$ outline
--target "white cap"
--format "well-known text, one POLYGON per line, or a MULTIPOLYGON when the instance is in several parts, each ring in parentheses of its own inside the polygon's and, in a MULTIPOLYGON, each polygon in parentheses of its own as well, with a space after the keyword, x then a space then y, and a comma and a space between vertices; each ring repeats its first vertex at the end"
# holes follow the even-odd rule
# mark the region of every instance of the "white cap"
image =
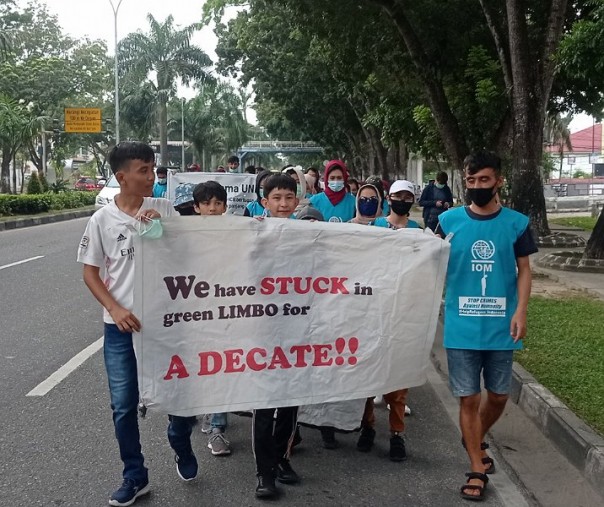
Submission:
POLYGON ((415 195, 415 189, 414 185, 410 181, 404 180, 396 180, 390 187, 389 191, 389 195, 397 193, 403 191, 407 191, 414 195, 415 195))

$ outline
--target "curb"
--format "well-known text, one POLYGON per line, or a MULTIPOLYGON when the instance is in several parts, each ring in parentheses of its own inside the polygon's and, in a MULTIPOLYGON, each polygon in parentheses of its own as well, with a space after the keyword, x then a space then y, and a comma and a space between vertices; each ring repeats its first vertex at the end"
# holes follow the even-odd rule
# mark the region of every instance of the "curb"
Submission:
POLYGON ((585 477, 599 494, 604 495, 604 439, 579 418, 563 403, 547 389, 536 381, 536 379, 519 364, 514 361, 510 397, 537 426, 553 443, 558 449, 585 477))
MULTIPOLYGON (((518 363, 514 361, 510 394, 510 401, 514 402, 537 427, 554 445, 560 452, 589 482, 597 493, 604 497, 604 439, 578 417, 563 403, 539 382, 518 363)), ((448 377, 446 364, 443 364, 433 349, 431 355, 431 360, 437 371, 441 374, 448 377)))
MULTIPOLYGON (((531 268, 532 272, 541 275, 548 277, 554 281, 570 289, 574 289, 585 293, 595 298, 599 299, 603 296, 601 294, 595 291, 590 288, 585 287, 581 287, 575 284, 570 284, 566 281, 560 276, 553 272, 551 268, 544 268, 538 265, 536 261, 531 261, 531 268)), ((595 273, 596 275, 602 273, 595 273)))
POLYGON ((0 231, 10 230, 58 222, 91 216, 97 209, 92 208, 86 208, 88 209, 72 210, 49 215, 45 215, 37 217, 19 218, 0 222, 0 231))

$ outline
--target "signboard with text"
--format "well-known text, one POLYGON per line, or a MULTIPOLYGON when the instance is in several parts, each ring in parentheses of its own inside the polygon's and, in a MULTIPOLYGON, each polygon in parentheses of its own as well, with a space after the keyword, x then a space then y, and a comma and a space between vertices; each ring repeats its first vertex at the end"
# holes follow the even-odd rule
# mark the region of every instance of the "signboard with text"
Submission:
POLYGON ((100 108, 65 108, 64 112, 65 124, 65 132, 70 133, 100 133, 102 130, 102 117, 100 108))

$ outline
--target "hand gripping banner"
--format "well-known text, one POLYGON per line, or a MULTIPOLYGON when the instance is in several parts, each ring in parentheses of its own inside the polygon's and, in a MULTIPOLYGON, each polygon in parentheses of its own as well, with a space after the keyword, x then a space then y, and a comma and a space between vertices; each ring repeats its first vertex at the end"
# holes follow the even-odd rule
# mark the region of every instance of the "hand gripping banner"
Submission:
POLYGON ((424 384, 436 327, 450 244, 418 229, 393 230, 361 225, 298 221, 273 218, 259 220, 227 215, 219 217, 179 217, 162 220, 163 234, 159 239, 139 238, 136 248, 135 313, 142 321, 142 331, 134 336, 142 401, 148 408, 180 416, 357 399, 424 384))

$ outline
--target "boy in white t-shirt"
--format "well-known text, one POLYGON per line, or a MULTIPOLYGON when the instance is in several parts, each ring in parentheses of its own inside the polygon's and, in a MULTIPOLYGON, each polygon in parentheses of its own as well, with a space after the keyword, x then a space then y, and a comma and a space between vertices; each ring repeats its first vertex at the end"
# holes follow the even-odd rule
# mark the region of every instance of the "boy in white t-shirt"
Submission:
POLYGON ((139 398, 136 361, 132 341, 132 333, 140 330, 141 324, 133 312, 134 253, 133 239, 142 223, 163 217, 177 215, 169 200, 151 197, 154 183, 154 151, 147 145, 140 142, 122 142, 112 149, 107 159, 120 186, 120 192, 114 200, 98 211, 90 218, 78 249, 77 260, 84 264, 83 277, 85 283, 91 292, 104 308, 104 358, 108 379, 115 432, 124 466, 122 486, 113 493, 109 501, 111 506, 128 506, 135 502, 137 498, 149 492, 148 474, 141 450, 137 413, 139 398))

